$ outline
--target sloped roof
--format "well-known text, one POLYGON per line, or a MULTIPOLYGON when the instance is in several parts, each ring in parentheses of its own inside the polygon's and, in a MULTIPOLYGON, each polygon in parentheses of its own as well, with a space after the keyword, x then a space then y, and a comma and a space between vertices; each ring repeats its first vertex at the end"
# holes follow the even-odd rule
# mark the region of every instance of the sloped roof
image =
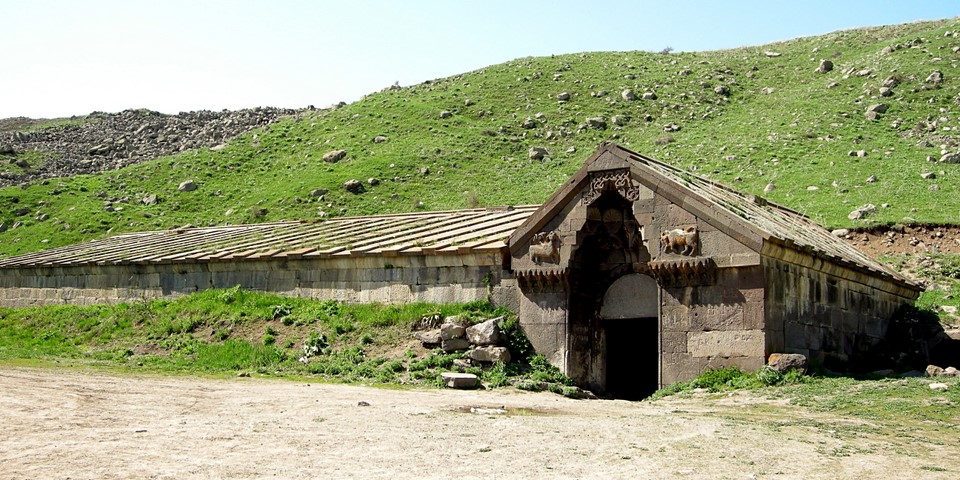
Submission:
POLYGON ((630 168, 631 178, 712 225, 757 252, 761 252, 765 241, 810 254, 830 262, 884 277, 897 283, 915 288, 912 283, 828 231, 804 215, 788 208, 772 203, 758 196, 738 192, 725 186, 613 144, 605 144, 585 162, 584 166, 534 214, 512 234, 508 242, 512 247, 526 242, 559 212, 588 182, 590 172, 605 169, 630 168))
POLYGON ((35 266, 68 266, 114 264, 138 264, 266 259, 325 258, 373 256, 463 254, 473 252, 500 251, 506 247, 505 239, 539 206, 520 206, 467 210, 337 218, 312 222, 289 222, 167 230, 123 234, 104 239, 1 259, 0 268, 11 268, 35 266))

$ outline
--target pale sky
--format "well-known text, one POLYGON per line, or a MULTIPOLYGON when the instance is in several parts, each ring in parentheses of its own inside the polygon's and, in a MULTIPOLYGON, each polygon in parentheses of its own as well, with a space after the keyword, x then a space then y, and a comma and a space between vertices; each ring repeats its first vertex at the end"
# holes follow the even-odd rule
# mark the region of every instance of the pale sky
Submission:
POLYGON ((521 57, 594 51, 660 50, 669 46, 678 51, 713 50, 760 44, 852 28, 956 17, 960 14, 960 2, 948 0, 667 1, 585 0, 521 1, 359 0, 341 1, 271 0, 0 0, 0 118, 15 116, 49 118, 142 107, 167 113, 205 109, 213 110, 272 106, 297 108, 313 105, 321 108, 340 101, 350 102, 398 82, 405 86, 473 70, 521 57))

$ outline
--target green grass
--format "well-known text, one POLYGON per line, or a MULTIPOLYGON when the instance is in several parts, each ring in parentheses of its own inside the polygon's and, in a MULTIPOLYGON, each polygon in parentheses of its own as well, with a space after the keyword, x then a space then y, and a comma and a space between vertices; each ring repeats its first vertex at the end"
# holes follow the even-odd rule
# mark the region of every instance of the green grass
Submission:
MULTIPOLYGON (((512 346, 529 347, 529 342, 520 341, 515 314, 482 301, 464 304, 350 305, 337 302, 285 297, 236 288, 206 291, 177 299, 94 306, 65 306, 0 309, 0 362, 36 361, 153 371, 199 374, 256 373, 289 377, 314 376, 334 381, 388 384, 440 385, 440 372, 451 370, 455 361, 464 354, 427 351, 412 339, 411 326, 423 318, 457 316, 471 323, 505 315, 512 346)), ((517 362, 488 370, 470 369, 491 386, 503 386, 524 380, 567 386, 571 381, 541 358, 517 350, 517 362)))
POLYGON ((798 210, 831 227, 904 222, 955 223, 960 206, 958 166, 926 162, 927 155, 939 158, 940 145, 956 151, 954 105, 960 91, 958 39, 943 34, 960 28, 956 19, 840 32, 757 47, 694 53, 598 52, 516 60, 399 89, 385 89, 339 109, 308 112, 232 140, 225 149, 192 151, 98 175, 59 179, 0 190, 0 221, 22 221, 20 228, 0 234, 0 255, 10 255, 83 241, 125 231, 161 229, 185 225, 215 225, 317 218, 319 210, 330 216, 450 209, 489 205, 541 203, 573 173, 601 142, 611 141, 751 193, 760 194, 769 182, 777 187, 766 197, 798 210), (360 194, 347 193, 339 186, 352 179, 380 178, 381 183, 360 194), (619 95, 624 88, 656 91, 657 100, 625 102, 619 95), (849 221, 846 214, 866 202, 880 207, 867 221, 849 221), (883 101, 891 107, 878 122, 863 118, 866 106, 883 101), (892 97, 878 97, 878 87, 890 75, 901 79, 892 97), (550 161, 529 161, 526 151, 533 146, 548 147, 550 161), (348 158, 332 165, 321 160, 323 153, 345 148, 348 158), (583 128, 586 117, 607 117, 606 130, 583 128), (827 74, 813 73, 821 58, 830 58, 837 67, 827 74), (177 192, 177 184, 191 178, 201 187, 195 192, 177 192), (945 81, 937 86, 923 82, 933 70, 943 71, 945 81), (665 144, 663 126, 672 122, 682 127, 665 144), (27 205, 36 213, 15 219, 12 212, 27 205), (161 200, 153 206, 137 202, 149 193, 161 200), (313 189, 329 189, 322 200, 309 195, 313 189), (919 178, 925 170, 939 173, 934 181, 919 178), (713 92, 721 84, 730 89, 727 97, 713 92), (886 55, 880 52, 890 45, 906 46, 886 55), (570 92, 570 102, 557 102, 560 92, 570 92), (848 151, 866 150, 867 157, 850 157, 848 151), (114 199, 114 212, 105 212, 104 201, 114 199), (847 73, 866 69, 873 71, 865 77, 847 73), (389 136, 388 142, 372 143, 377 135, 389 136), (765 50, 779 51, 780 57, 765 57, 765 50), (528 117, 534 120, 533 129, 521 126, 528 117), (611 123, 614 116, 624 119, 620 127, 611 123), (451 118, 439 118, 442 110, 453 112, 451 118))

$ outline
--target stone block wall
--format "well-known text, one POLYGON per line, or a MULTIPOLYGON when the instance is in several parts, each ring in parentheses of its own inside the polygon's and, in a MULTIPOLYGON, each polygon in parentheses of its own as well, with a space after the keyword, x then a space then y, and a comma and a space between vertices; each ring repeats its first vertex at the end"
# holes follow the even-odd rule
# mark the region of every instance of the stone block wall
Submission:
POLYGON ((695 377, 707 369, 725 366, 736 366, 746 370, 756 370, 765 364, 764 300, 763 273, 759 266, 718 269, 716 284, 662 289, 661 324, 661 386, 695 377))
POLYGON ((766 248, 775 257, 763 256, 763 270, 769 286, 764 302, 767 313, 767 353, 780 352, 805 354, 811 361, 828 365, 855 363, 880 343, 886 334, 891 317, 902 304, 912 304, 915 299, 915 292, 889 281, 791 252, 784 248, 766 248))
POLYGON ((0 305, 8 307, 67 304, 101 304, 176 297, 208 289, 231 288, 238 285, 246 289, 267 291, 283 295, 338 300, 354 303, 397 303, 422 301, 440 303, 465 302, 490 298, 510 301, 515 297, 500 287, 501 279, 510 274, 502 269, 500 251, 489 254, 381 257, 356 257, 290 260, 252 260, 163 264, 101 265, 0 269, 0 305))

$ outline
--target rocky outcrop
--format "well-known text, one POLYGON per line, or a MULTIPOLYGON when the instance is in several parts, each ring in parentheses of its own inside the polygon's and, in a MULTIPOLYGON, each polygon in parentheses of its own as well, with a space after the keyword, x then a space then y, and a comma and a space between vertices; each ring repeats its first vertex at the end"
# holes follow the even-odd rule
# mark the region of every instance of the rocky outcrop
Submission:
POLYGON ((82 174, 91 174, 115 169, 192 149, 206 148, 219 149, 230 139, 247 131, 273 123, 288 115, 294 115, 302 110, 265 107, 233 111, 195 111, 169 115, 147 110, 127 110, 117 113, 94 112, 82 118, 78 122, 31 131, 0 131, 0 142, 6 155, 12 156, 29 151, 39 152, 45 160, 23 167, 23 172, 5 172, 0 175, 0 186, 7 186, 41 178, 64 177, 82 174))

